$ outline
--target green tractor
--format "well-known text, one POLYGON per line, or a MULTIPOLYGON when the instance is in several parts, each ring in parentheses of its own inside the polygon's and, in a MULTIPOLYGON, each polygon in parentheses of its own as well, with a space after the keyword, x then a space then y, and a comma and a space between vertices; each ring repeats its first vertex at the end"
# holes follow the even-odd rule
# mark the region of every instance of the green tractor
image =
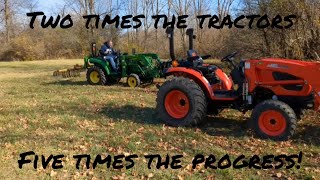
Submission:
POLYGON ((162 77, 163 73, 162 74, 163 70, 167 63, 166 62, 162 62, 157 54, 137 54, 133 53, 130 55, 126 53, 123 54, 119 53, 116 59, 116 63, 119 68, 118 72, 114 72, 109 62, 105 60, 97 54, 96 43, 92 43, 91 50, 92 51, 90 56, 84 58, 84 66, 87 70, 87 75, 86 75, 88 83, 92 85, 110 85, 118 83, 123 77, 127 77, 127 85, 130 87, 137 87, 144 83, 152 83, 155 77, 156 78, 162 77))

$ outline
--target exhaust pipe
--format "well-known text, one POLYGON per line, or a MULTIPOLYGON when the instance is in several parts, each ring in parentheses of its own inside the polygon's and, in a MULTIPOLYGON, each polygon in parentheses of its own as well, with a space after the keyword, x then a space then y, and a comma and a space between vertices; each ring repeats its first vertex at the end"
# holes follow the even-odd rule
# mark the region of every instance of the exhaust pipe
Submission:
POLYGON ((194 34, 194 29, 192 28, 188 29, 187 29, 186 33, 189 37, 189 50, 193 50, 193 40, 197 38, 196 37, 194 34))
POLYGON ((91 52, 93 57, 96 57, 97 55, 96 43, 94 42, 92 43, 91 44, 91 51, 93 52, 91 52))
POLYGON ((176 59, 174 49, 174 32, 173 28, 167 28, 166 31, 167 35, 169 39, 170 55, 172 61, 175 61, 176 59))

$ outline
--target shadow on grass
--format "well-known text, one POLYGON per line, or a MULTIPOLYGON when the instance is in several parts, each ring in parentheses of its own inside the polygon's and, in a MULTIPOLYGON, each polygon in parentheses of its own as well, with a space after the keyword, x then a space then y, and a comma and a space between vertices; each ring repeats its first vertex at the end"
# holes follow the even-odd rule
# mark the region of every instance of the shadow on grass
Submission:
MULTIPOLYGON (((54 82, 46 83, 44 84, 47 85, 63 85, 74 86, 78 86, 89 85, 87 81, 74 81, 70 80, 66 79, 68 80, 59 80, 54 82)), ((128 84, 125 82, 121 82, 117 83, 108 85, 106 85, 106 87, 110 86, 121 87, 128 87, 128 84)), ((153 86, 157 86, 155 85, 160 83, 144 83, 139 86, 141 88, 148 88, 153 86)))
POLYGON ((47 83, 44 84, 47 85, 61 85, 66 86, 64 85, 71 86, 80 86, 87 85, 89 84, 85 81, 80 81, 64 80, 60 80, 58 81, 47 83))
MULTIPOLYGON (((101 113, 102 113, 109 118, 116 120, 122 120, 131 121, 136 123, 157 125, 163 124, 156 113, 154 108, 146 107, 139 107, 131 105, 127 105, 119 107, 115 107, 111 105, 102 109, 101 113)), ((246 136, 247 132, 246 121, 217 117, 208 117, 207 122, 203 124, 198 127, 200 129, 204 132, 210 135, 215 136, 230 136, 235 137, 246 136)), ((189 128, 195 128, 194 126, 189 128)))
MULTIPOLYGON (((106 86, 112 86, 125 87, 129 87, 129 86, 126 81, 126 80, 127 79, 123 78, 122 79, 120 82, 114 84, 108 85, 106 86), (124 81, 123 79, 125 79, 124 81)), ((153 86, 157 86, 155 85, 159 83, 141 83, 139 86, 139 88, 148 88, 153 86)), ((136 89, 138 89, 137 87, 136 89)))
POLYGON ((297 143, 301 143, 310 144, 318 146, 320 146, 320 126, 318 125, 312 125, 306 124, 308 125, 298 125, 297 127, 297 131, 295 135, 294 136, 293 141, 297 143))
POLYGON ((160 122, 153 108, 147 107, 139 107, 131 105, 127 105, 118 107, 116 107, 113 105, 106 105, 101 111, 101 113, 107 117, 112 119, 115 120, 122 120, 131 121, 136 123, 147 124, 160 124, 160 122))
POLYGON ((239 120, 235 119, 220 117, 215 117, 209 116, 204 124, 198 127, 202 130, 202 131, 212 136, 219 136, 240 137, 248 136, 248 132, 247 119, 241 120, 240 118, 239 120))
MULTIPOLYGON (((248 119, 238 119, 226 118, 222 117, 208 116, 208 120, 197 128, 201 129, 205 133, 212 136, 221 136, 241 138, 242 137, 254 135, 256 139, 257 138, 254 134, 248 127, 248 119)), ((126 105, 121 107, 107 106, 100 112, 106 116, 115 120, 123 120, 130 121, 143 124, 159 125, 163 124, 156 113, 154 108, 146 107, 139 107, 131 105, 126 105)), ((292 139, 294 143, 298 144, 305 143, 305 144, 320 145, 319 133, 320 128, 318 127, 320 126, 302 125, 297 127, 297 131, 292 139)), ((194 126, 190 128, 195 128, 194 126)))

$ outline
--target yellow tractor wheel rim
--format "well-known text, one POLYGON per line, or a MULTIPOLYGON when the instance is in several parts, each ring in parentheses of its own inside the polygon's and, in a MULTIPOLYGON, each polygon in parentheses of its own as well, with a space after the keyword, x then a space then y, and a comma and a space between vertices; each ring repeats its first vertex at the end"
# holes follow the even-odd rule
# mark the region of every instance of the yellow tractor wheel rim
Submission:
POLYGON ((128 80, 128 85, 131 87, 136 87, 137 85, 137 79, 133 77, 129 77, 128 80))
POLYGON ((95 83, 99 83, 100 79, 100 76, 98 72, 94 71, 93 70, 90 74, 90 78, 91 82, 95 83))

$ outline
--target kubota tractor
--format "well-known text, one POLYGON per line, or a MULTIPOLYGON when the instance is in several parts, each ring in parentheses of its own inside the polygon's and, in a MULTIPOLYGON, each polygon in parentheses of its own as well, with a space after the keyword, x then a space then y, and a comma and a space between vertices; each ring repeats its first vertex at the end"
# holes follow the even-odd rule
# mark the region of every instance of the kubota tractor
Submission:
POLYGON ((175 76, 171 79, 166 81, 159 89, 157 96, 157 111, 161 119, 167 124, 173 126, 184 126, 197 125, 204 121, 207 114, 216 113, 225 108, 233 108, 245 113, 250 110, 253 110, 249 122, 250 126, 259 137, 275 140, 286 140, 293 135, 297 126, 297 120, 301 119, 301 114, 304 109, 313 109, 318 111, 320 106, 320 63, 310 62, 306 62, 295 60, 271 58, 261 59, 243 60, 239 63, 235 62, 234 58, 237 54, 237 51, 225 57, 221 61, 232 65, 232 70, 229 77, 223 70, 217 66, 203 63, 203 59, 193 49, 192 44, 193 34, 189 29, 190 47, 187 60, 176 60, 174 55, 173 40, 173 30, 169 29, 167 32, 171 38, 170 43, 170 49, 173 66, 165 70, 165 76, 175 76))

